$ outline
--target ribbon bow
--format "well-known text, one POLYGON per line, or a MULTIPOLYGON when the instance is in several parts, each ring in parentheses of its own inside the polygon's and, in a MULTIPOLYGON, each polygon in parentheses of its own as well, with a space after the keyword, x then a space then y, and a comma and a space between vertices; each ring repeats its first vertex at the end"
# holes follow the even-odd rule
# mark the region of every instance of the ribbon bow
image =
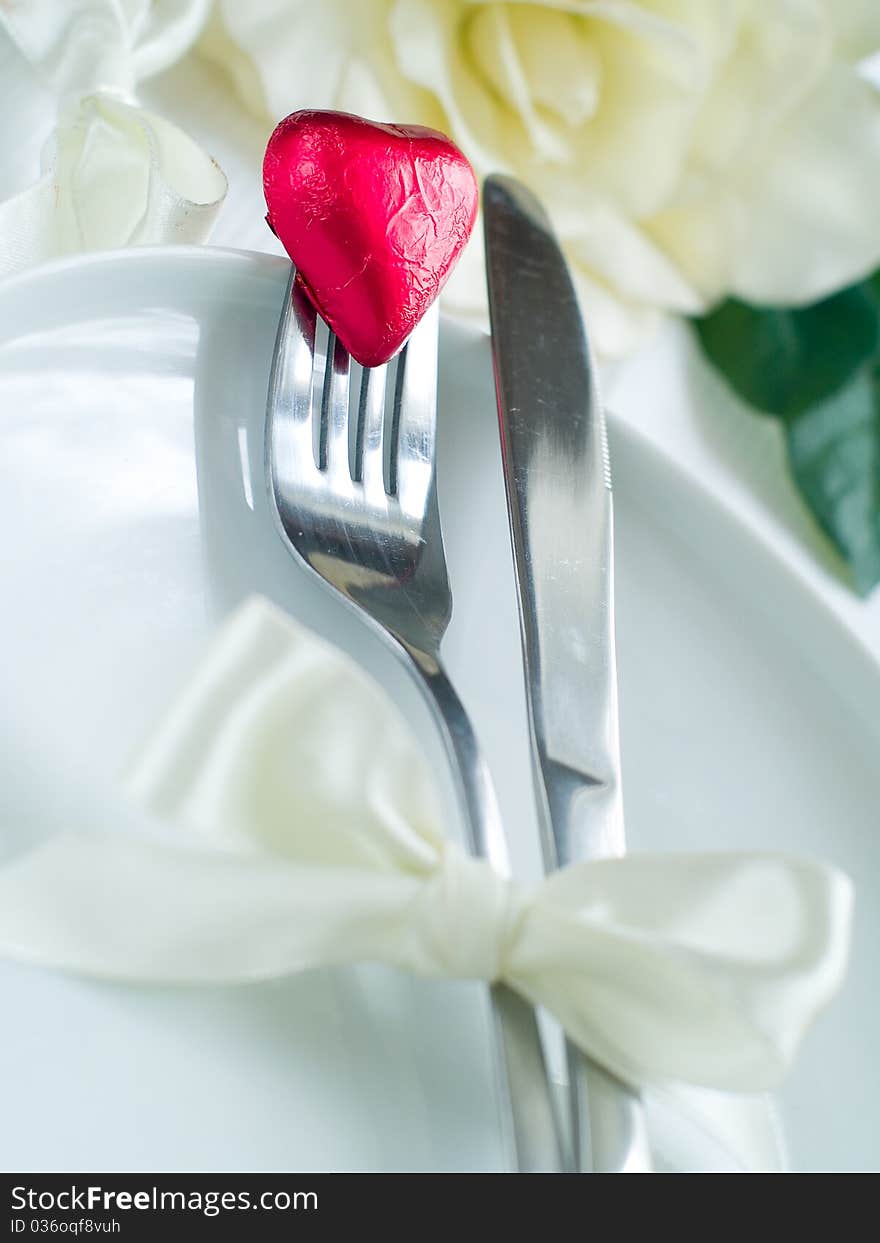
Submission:
MULTIPOLYGON (((58 101, 57 125, 42 150, 40 178, 0 206, 0 276, 39 261, 77 251, 166 242, 204 242, 224 201, 228 183, 221 169, 192 139, 168 121, 139 107, 134 93, 137 82, 173 64, 196 39, 209 13, 210 0, 187 0, 174 6, 122 5, 111 0, 70 0, 62 6, 49 0, 35 0, 27 5, 0 6, 0 37, 4 27, 17 49, 52 89, 58 101)), ((4 105, 21 107, 20 99, 34 93, 32 89, 12 92, 4 105)), ((15 76, 21 65, 6 51, 3 73, 15 76)), ((33 131, 33 116, 19 117, 22 133, 33 131)))
POLYGON ((153 817, 130 830, 65 831, 0 868, 0 954, 17 960, 129 981, 208 983, 256 980, 334 964, 379 960, 426 975, 503 979, 531 1001, 548 1008, 587 1054, 629 1082, 677 1081, 739 1091, 763 1091, 781 1080, 808 1025, 837 990, 846 969, 852 890, 845 876, 817 862, 757 854, 630 857, 570 866, 529 890, 501 877, 442 837, 434 789, 420 752, 384 693, 344 656, 300 628, 266 602, 254 597, 229 620, 134 765, 126 785, 153 817))

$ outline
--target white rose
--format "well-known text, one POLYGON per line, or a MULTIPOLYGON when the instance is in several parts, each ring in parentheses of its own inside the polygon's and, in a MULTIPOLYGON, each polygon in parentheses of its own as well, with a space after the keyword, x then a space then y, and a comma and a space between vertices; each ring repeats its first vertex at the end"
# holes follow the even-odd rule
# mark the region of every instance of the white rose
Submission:
MULTIPOLYGON (((335 107, 382 119, 429 124, 451 133, 481 173, 511 171, 540 193, 564 242, 601 352, 620 355, 663 311, 694 313, 729 292, 757 302, 794 303, 813 300, 875 267, 880 256, 880 94, 858 70, 858 62, 880 46, 880 4, 873 0, 589 0, 490 3, 469 0, 252 0, 246 5, 220 0, 220 14, 203 46, 232 69, 248 102, 274 120, 299 107, 335 107)), ((480 247, 473 244, 448 289, 448 299, 458 310, 478 313, 485 304, 480 247)))

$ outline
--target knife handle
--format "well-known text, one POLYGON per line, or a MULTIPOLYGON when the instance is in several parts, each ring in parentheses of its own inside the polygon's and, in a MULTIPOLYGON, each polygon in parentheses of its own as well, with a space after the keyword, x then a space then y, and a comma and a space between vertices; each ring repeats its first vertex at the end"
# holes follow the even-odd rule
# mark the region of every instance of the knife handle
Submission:
MULTIPOLYGON (((506 1168, 521 1173, 562 1172, 565 1168, 554 1096, 535 1009, 503 982, 490 987, 498 1085, 506 1168)), ((421 685, 435 714, 448 755, 472 854, 489 860, 500 874, 509 874, 508 851, 493 783, 463 704, 438 659, 404 644, 421 676, 421 685)))

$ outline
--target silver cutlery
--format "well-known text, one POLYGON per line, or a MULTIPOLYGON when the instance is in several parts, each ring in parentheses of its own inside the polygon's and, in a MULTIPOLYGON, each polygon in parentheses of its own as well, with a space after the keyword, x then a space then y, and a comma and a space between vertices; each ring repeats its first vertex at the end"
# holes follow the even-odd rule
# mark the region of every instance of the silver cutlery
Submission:
MULTIPOLYGON (((533 767, 545 866, 548 871, 577 861, 624 853, 625 842, 619 759, 613 588, 612 492, 604 420, 588 343, 571 277, 547 217, 532 193, 511 179, 493 175, 484 186, 485 234, 493 351, 504 473, 517 586, 533 767)), ((643 1112, 638 1096, 569 1046, 574 1168, 599 1172, 649 1171, 651 1165, 643 1112)))
MULTIPOLYGON (((428 699, 445 743, 473 853, 488 859, 499 873, 509 874, 508 852, 493 785, 466 712, 441 662, 440 647, 452 610, 435 486, 435 444, 438 326, 437 306, 429 312, 397 359, 380 368, 360 369, 318 315, 292 272, 281 315, 269 389, 266 442, 268 483, 282 536, 294 554, 359 615, 405 663, 428 699)), ((521 1171, 554 1171, 562 1169, 556 1116, 534 1009, 503 984, 490 986, 507 1165, 521 1171)))

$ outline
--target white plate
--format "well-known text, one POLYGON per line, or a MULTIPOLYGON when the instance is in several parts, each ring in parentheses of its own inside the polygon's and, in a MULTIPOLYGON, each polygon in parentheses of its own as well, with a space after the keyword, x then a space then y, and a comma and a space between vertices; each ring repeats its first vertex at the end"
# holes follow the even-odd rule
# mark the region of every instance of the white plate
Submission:
MULTIPOLYGON (((277 258, 222 251, 172 249, 99 256, 45 268, 0 289, 0 524, 4 557, 0 727, 16 731, 15 761, 0 753, 0 848, 15 851, 43 829, 20 812, 37 782, 63 817, 64 770, 113 775, 183 677, 220 616, 251 590, 262 591, 351 651, 384 682, 420 731, 441 773, 438 748, 416 694, 389 655, 297 567, 278 541, 264 495, 262 437, 266 380, 286 268, 277 258)), ((628 431, 611 435, 618 530, 618 613, 624 768, 630 841, 634 848, 766 847, 822 853, 857 877, 860 898, 853 968, 844 995, 811 1036, 782 1100, 794 1166, 806 1169, 868 1169, 878 1166, 880 1008, 872 978, 878 936, 880 671, 792 573, 697 486, 628 431)), ((372 967, 238 989, 136 991, 0 965, 4 1020, 0 1033, 0 1169, 492 1169, 499 1163, 482 992, 477 986, 420 982, 372 967)), ((489 754, 523 874, 536 870, 517 631, 487 342, 476 334, 445 323, 442 342, 440 495, 456 605, 447 652, 489 754)))

